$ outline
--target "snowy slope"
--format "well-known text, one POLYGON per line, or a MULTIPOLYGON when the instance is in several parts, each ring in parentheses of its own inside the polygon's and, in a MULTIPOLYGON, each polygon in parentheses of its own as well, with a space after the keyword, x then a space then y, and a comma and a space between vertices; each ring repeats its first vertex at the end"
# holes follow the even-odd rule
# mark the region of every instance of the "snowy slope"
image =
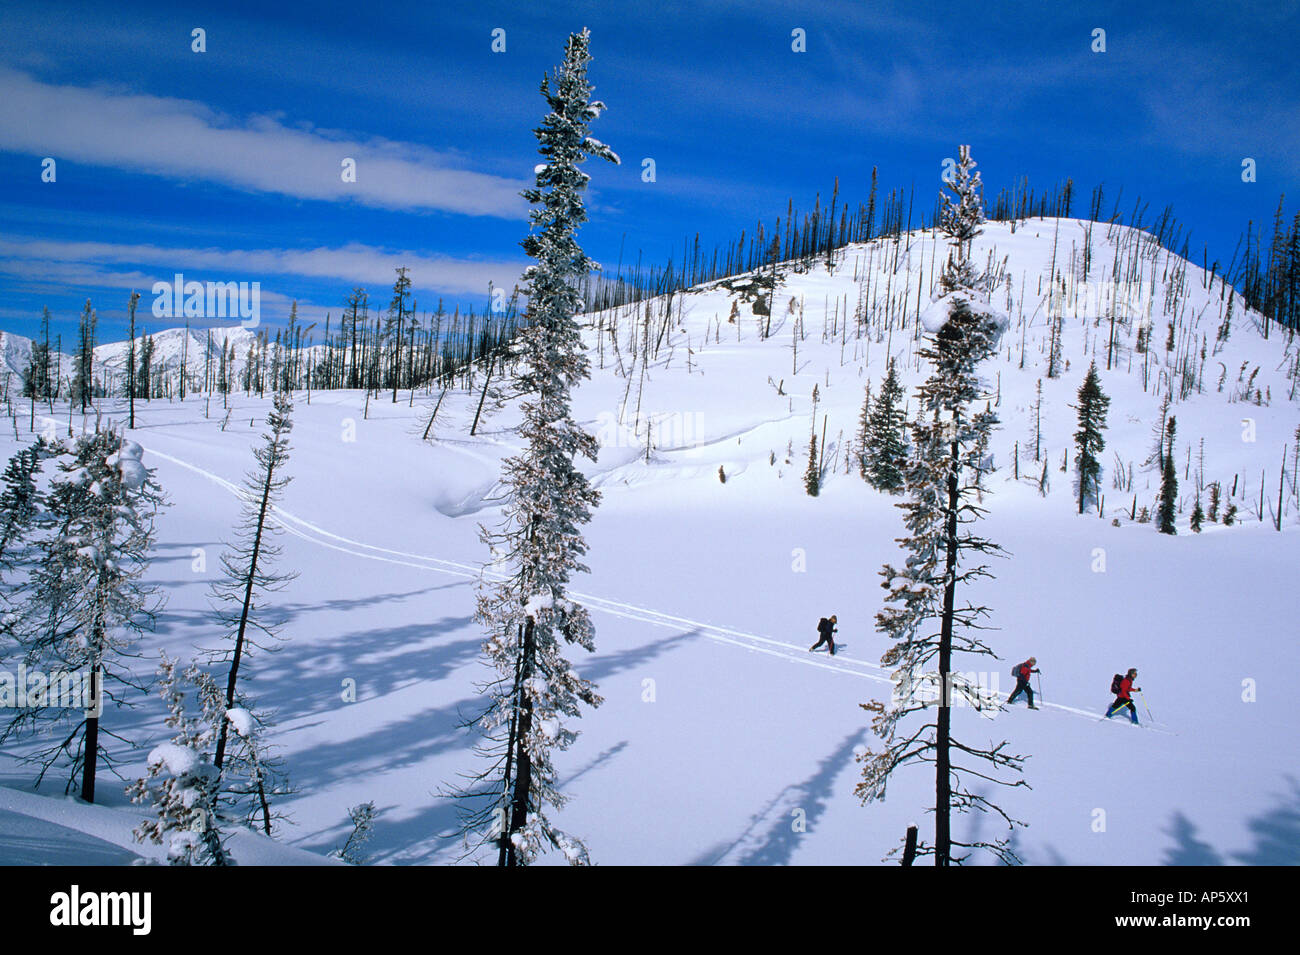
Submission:
MULTIPOLYGON (((845 456, 868 379, 877 386, 892 354, 909 388, 917 384, 915 324, 943 255, 930 235, 848 248, 833 270, 782 271, 768 339, 746 296, 720 284, 673 298, 674 315, 657 360, 632 366, 630 309, 619 317, 618 344, 595 333, 615 316, 591 316, 593 377, 576 395, 577 414, 603 439, 599 462, 589 469, 605 497, 588 531, 590 574, 574 584, 597 622, 597 653, 577 661, 607 701, 581 721, 579 742, 558 762, 570 801, 559 818, 604 863, 875 863, 933 798, 933 777, 919 768, 897 778, 886 804, 858 805, 855 753, 872 742, 860 703, 889 696, 873 619, 882 599, 877 570, 899 556, 900 511, 861 481, 845 456), (828 478, 819 499, 802 492, 815 383, 818 435, 826 416, 828 478), (834 658, 808 652, 818 617, 837 612, 845 651, 834 658), (852 319, 860 305, 873 319, 861 337, 852 319)), ((1133 324, 1120 330, 1113 370, 1105 372, 1106 311, 1079 289, 1066 302, 1062 378, 1043 381, 1042 434, 1051 490, 1040 497, 1028 425, 1035 386, 1046 366, 1046 302, 1054 241, 1058 272, 1082 246, 1083 223, 1032 220, 1016 228, 991 223, 976 245, 977 258, 1002 263, 1009 280, 994 297, 1012 323, 985 377, 1001 391, 986 533, 1010 552, 975 596, 994 609, 992 643, 1003 657, 983 679, 1008 691, 1010 663, 1037 655, 1047 704, 1037 713, 1019 706, 990 720, 958 710, 957 727, 1029 755, 1024 787, 1004 794, 1002 805, 1029 824, 1017 841, 1028 863, 1297 862, 1295 756, 1284 687, 1300 672, 1300 651, 1282 622, 1294 619, 1297 503, 1288 483, 1282 534, 1270 524, 1284 444, 1293 452, 1297 410, 1289 398, 1295 346, 1275 331, 1268 342, 1237 304, 1227 345, 1210 355, 1227 300, 1189 263, 1179 328, 1209 338, 1202 390, 1174 403, 1184 501, 1177 538, 1129 521, 1128 507, 1153 504, 1157 477, 1141 468, 1160 409, 1155 387, 1166 367, 1164 294, 1183 264, 1164 253, 1139 252, 1137 268, 1154 291, 1146 389, 1133 324), (1105 465, 1106 515, 1076 516, 1061 456, 1072 444, 1074 394, 1094 354, 1111 401, 1105 465), (1202 438, 1205 481, 1237 482, 1240 526, 1186 530, 1202 438), (1111 674, 1135 665, 1157 723, 1145 729, 1101 721, 1111 674), (1235 398, 1241 363, 1258 370, 1261 404, 1235 398), (1132 492, 1112 488, 1113 452, 1135 471, 1132 492), (1021 443, 1021 481, 1011 477, 1014 444, 1021 443), (1243 701, 1243 681, 1254 681, 1257 702, 1243 701), (1263 520, 1256 518, 1262 474, 1266 493, 1263 520)), ((517 447, 509 408, 468 437, 478 394, 449 394, 427 444, 418 439, 436 394, 406 407, 354 392, 298 395, 290 485, 282 514, 286 566, 301 572, 275 605, 285 620, 285 649, 253 658, 247 692, 278 711, 277 739, 298 794, 282 804, 294 821, 281 838, 318 854, 344 841, 347 807, 373 798, 379 811, 371 849, 378 862, 443 864, 459 857, 454 803, 439 794, 477 765, 460 719, 475 714, 481 632, 473 620, 474 579, 484 558, 477 525, 494 521, 499 460, 517 447), (358 702, 342 701, 347 680, 356 680, 358 702)), ((174 504, 162 519, 153 576, 169 595, 156 644, 187 658, 216 635, 205 594, 224 535, 239 511, 234 492, 270 403, 233 395, 229 426, 200 399, 137 405, 138 439, 174 504)), ((121 754, 131 776, 163 731, 154 699, 105 720, 140 746, 121 754)), ((1092 281, 1137 248, 1137 236, 1095 226, 1092 281)), ((107 784, 104 797, 114 811, 134 812, 107 784)), ((11 780, 25 772, 7 753, 3 768, 11 780)))
MULTIPOLYGON (((11 372, 10 387, 11 394, 17 395, 21 389, 24 374, 30 362, 32 343, 30 339, 0 330, 0 376, 11 372)), ((51 346, 51 362, 59 367, 61 376, 66 374, 71 365, 71 356, 55 353, 51 346)))
MULTIPOLYGON (((60 799, 0 786, 0 862, 7 865, 119 865, 143 863, 166 864, 164 847, 136 842, 131 831, 140 821, 135 812, 88 805, 74 798, 60 799)), ((259 833, 246 831, 233 834, 229 847, 236 864, 248 865, 320 865, 341 864, 334 860, 279 844, 259 833)))

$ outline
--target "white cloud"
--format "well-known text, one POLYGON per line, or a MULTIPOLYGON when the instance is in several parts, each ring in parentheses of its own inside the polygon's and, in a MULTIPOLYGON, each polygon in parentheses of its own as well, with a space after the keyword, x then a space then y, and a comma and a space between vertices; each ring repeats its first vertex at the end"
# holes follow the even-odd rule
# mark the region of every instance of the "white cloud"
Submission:
POLYGON ((351 201, 382 208, 523 218, 526 207, 518 192, 526 183, 455 167, 455 158, 421 145, 376 138, 361 139, 307 126, 288 126, 273 116, 253 116, 240 121, 194 101, 94 88, 47 84, 17 70, 0 66, 0 149, 179 179, 208 181, 246 190, 328 201, 351 201), (356 160, 356 183, 343 183, 341 162, 347 157, 356 160))
POLYGON ((338 282, 341 296, 353 285, 360 285, 375 293, 392 287, 397 266, 407 267, 415 289, 451 295, 486 295, 489 283, 509 289, 518 281, 524 266, 520 263, 457 258, 373 247, 358 243, 310 249, 255 249, 177 248, 154 245, 48 240, 32 237, 0 238, 0 272, 33 280, 54 281, 73 287, 148 287, 154 280, 170 281, 175 272, 187 273, 187 278, 215 280, 264 281, 266 276, 290 276, 338 282), (125 272, 107 267, 130 267, 125 272))

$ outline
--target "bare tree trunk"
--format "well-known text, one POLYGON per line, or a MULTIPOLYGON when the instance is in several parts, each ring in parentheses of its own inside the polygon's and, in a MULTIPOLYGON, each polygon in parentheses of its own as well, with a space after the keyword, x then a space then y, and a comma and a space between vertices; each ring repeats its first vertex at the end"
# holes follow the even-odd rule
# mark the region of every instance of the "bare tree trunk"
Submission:
POLYGON ((493 353, 489 355, 489 360, 486 371, 484 384, 470 433, 470 436, 474 436, 478 425, 487 393, 494 362, 495 354, 493 353))
MULTIPOLYGON (((254 582, 257 575, 257 568, 273 476, 273 469, 268 467, 264 481, 257 522, 245 584, 245 590, 240 619, 227 683, 225 704, 227 709, 233 707, 238 671, 242 656, 254 582)), ((222 720, 213 764, 219 772, 222 768, 228 733, 229 720, 222 720)))
POLYGON ((936 748, 936 813, 935 866, 950 866, 951 845, 950 822, 951 787, 951 770, 949 749, 951 709, 950 684, 958 546, 958 520, 959 492, 958 471, 961 445, 955 439, 951 446, 952 462, 947 479, 948 501, 945 535, 945 581, 939 655, 940 704, 937 721, 936 748))
POLYGON ((902 866, 911 866, 914 861, 917 849, 918 837, 918 827, 914 825, 907 826, 905 846, 902 862, 902 866))
MULTIPOLYGON (((86 721, 83 756, 83 770, 81 790, 81 797, 88 803, 94 802, 97 759, 99 720, 98 716, 88 714, 86 721)), ((91 683, 91 702, 97 702, 102 689, 99 685, 99 669, 97 665, 92 670, 90 677, 91 683)), ((99 708, 95 707, 92 712, 97 712, 99 708)))
POLYGON ((517 850, 509 835, 524 828, 526 824, 531 794, 531 759, 527 746, 519 742, 527 739, 531 731, 532 715, 532 703, 527 698, 521 700, 523 684, 532 676, 534 653, 534 620, 530 617, 525 624, 523 634, 522 665, 516 690, 519 716, 514 737, 514 747, 517 753, 517 767, 513 781, 512 801, 510 822, 502 849, 505 866, 518 866, 517 850))

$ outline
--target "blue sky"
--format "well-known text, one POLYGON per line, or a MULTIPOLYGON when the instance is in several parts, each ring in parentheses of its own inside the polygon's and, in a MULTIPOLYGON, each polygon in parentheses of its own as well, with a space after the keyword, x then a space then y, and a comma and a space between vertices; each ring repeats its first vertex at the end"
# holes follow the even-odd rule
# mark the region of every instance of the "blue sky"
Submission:
POLYGON ((969 142, 991 196, 1023 175, 1040 191, 1073 176, 1082 207, 1093 184, 1105 182, 1109 202, 1123 189, 1125 212, 1139 194, 1153 215, 1169 203, 1192 234, 1192 249, 1227 262, 1248 219, 1270 222, 1281 192, 1291 215, 1300 205, 1300 4, 1110 3, 724 2, 368 3, 78 4, 9 0, 0 11, 0 328, 31 335, 46 304, 66 340, 87 297, 98 309, 101 340, 121 337, 128 294, 164 278, 261 282, 264 320, 278 323, 294 298, 307 321, 338 315, 348 289, 361 284, 386 305, 396 264, 410 266, 421 312, 438 302, 484 305, 488 282, 511 283, 521 267, 525 208, 517 193, 537 160, 532 130, 544 113, 537 82, 560 57, 568 31, 592 30, 591 80, 609 108, 592 130, 624 158, 621 168, 595 162, 584 246, 612 271, 618 259, 661 262, 698 231, 706 247, 784 213, 788 196, 807 208, 839 175, 842 199, 865 201, 873 164, 884 188, 915 185, 922 209, 937 195, 941 162, 969 142), (358 183, 343 185, 337 171, 344 155, 358 160, 358 183), (57 181, 41 182, 42 158, 57 160, 57 181), (1257 160, 1257 182, 1240 181, 1244 157, 1257 160), (190 51, 194 27, 206 30, 207 53, 190 51), (791 51, 794 28, 806 30, 807 53, 791 51), (1091 51, 1093 29, 1106 29, 1106 53, 1091 51), (657 182, 640 179, 645 156, 656 160, 657 182), (491 52, 493 29, 506 30, 506 52, 491 52))

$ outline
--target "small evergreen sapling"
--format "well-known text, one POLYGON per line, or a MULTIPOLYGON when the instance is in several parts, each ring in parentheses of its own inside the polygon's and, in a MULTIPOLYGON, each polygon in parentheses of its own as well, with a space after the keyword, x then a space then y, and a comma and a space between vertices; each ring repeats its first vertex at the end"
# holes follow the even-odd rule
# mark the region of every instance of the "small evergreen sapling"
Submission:
POLYGON ((177 663, 164 653, 159 669, 161 695, 168 712, 164 723, 174 731, 171 741, 155 747, 148 755, 146 776, 136 779, 126 790, 133 803, 153 806, 154 818, 146 820, 134 831, 137 841, 165 845, 170 865, 202 865, 223 866, 232 864, 221 829, 217 801, 219 772, 210 759, 209 749, 215 741, 214 723, 224 718, 218 691, 209 677, 194 665, 179 673, 177 663), (201 711, 197 718, 186 713, 186 694, 192 688, 201 702, 201 711))
POLYGON ((368 860, 363 853, 364 847, 373 834, 373 823, 375 812, 374 801, 369 801, 350 808, 347 813, 354 827, 343 845, 333 854, 342 861, 355 866, 365 865, 368 860))
POLYGON ((806 492, 810 496, 817 497, 820 492, 820 474, 818 464, 818 453, 816 433, 814 429, 810 436, 810 440, 808 461, 804 476, 804 484, 806 492))

